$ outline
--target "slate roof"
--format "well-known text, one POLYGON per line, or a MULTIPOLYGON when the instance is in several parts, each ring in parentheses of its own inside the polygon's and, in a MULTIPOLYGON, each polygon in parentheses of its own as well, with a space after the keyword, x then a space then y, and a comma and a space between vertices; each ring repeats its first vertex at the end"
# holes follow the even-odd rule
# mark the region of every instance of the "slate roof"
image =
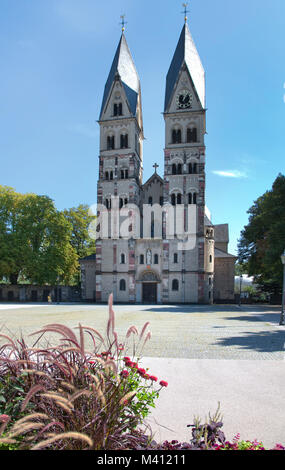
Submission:
POLYGON ((140 91, 140 84, 139 77, 137 72, 125 37, 123 32, 121 36, 105 87, 102 104, 100 115, 100 120, 114 81, 117 75, 119 76, 124 88, 131 112, 136 117, 137 102, 140 91))
POLYGON ((89 261, 96 260, 96 254, 92 254, 83 258, 81 258, 80 257, 79 262, 84 261, 89 261))
POLYGON ((171 64, 167 76, 166 82, 165 105, 164 110, 166 112, 170 102, 181 67, 185 64, 191 77, 200 101, 202 107, 205 108, 205 72, 197 50, 189 29, 186 22, 182 30, 171 64))
POLYGON ((232 258, 237 259, 237 256, 235 256, 229 253, 227 253, 215 247, 214 250, 214 257, 217 258, 232 258))

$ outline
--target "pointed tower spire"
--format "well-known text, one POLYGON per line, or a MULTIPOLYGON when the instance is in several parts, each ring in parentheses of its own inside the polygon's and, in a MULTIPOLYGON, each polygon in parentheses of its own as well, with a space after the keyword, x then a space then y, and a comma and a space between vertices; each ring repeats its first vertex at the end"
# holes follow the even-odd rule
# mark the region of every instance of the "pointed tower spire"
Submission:
POLYGON ((185 22, 173 57, 167 76, 166 83, 165 104, 164 111, 166 112, 169 106, 180 72, 184 64, 188 70, 202 108, 205 109, 205 72, 187 23, 187 18, 185 12, 185 22))
POLYGON ((140 81, 124 34, 124 25, 122 28, 122 33, 110 71, 105 87, 102 104, 100 115, 100 120, 103 113, 115 80, 120 79, 124 88, 130 111, 133 116, 136 116, 138 100, 140 93, 140 81))

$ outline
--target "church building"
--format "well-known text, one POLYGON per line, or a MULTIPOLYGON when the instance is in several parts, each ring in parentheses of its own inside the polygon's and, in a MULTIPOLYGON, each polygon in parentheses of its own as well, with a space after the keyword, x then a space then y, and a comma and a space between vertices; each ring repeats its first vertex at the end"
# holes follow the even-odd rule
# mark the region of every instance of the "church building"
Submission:
POLYGON ((143 183, 143 147, 144 135, 140 80, 123 30, 105 87, 99 120, 100 134, 99 177, 97 187, 97 203, 96 254, 80 260, 82 280, 82 296, 86 301, 107 302, 109 294, 113 292, 114 302, 131 303, 159 303, 210 304, 215 301, 228 302, 234 300, 234 268, 236 257, 228 253, 229 232, 227 224, 213 225, 205 202, 206 162, 205 136, 206 132, 205 73, 185 17, 185 22, 166 77, 165 98, 163 115, 165 123, 164 170, 161 176, 157 172, 158 165, 154 164, 154 174, 143 183), (191 238, 180 237, 181 225, 185 234, 191 233, 191 238), (169 229, 169 223, 175 229, 169 229))

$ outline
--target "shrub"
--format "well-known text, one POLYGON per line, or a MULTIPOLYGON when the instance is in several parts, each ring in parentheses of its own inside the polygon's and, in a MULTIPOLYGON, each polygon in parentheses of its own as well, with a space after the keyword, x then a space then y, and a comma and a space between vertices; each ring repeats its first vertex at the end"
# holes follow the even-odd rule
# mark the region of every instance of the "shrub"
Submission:
POLYGON ((122 356, 128 349, 130 340, 134 356, 136 347, 142 350, 145 343, 151 336, 147 330, 149 322, 144 325, 140 334, 135 326, 131 326, 127 331, 124 343, 119 343, 115 327, 115 317, 113 309, 112 294, 109 299, 109 316, 105 339, 95 328, 79 325, 79 339, 71 329, 63 325, 51 324, 32 334, 40 336, 32 347, 28 347, 24 340, 16 341, 6 335, 0 335, 9 341, 0 350, 1 395, 6 406, 1 410, 9 415, 9 419, 3 423, 0 434, 2 445, 16 445, 20 449, 120 449, 135 445, 141 435, 136 429, 149 412, 162 387, 155 389, 156 379, 138 366, 138 358, 135 362, 124 360, 122 356), (60 340, 54 345, 47 343, 44 348, 39 342, 48 333, 60 334, 60 340), (92 351, 87 351, 85 345, 87 334, 93 343, 92 351), (17 400, 8 409, 8 404, 15 395, 17 400), (138 336, 137 344, 134 340, 138 336))

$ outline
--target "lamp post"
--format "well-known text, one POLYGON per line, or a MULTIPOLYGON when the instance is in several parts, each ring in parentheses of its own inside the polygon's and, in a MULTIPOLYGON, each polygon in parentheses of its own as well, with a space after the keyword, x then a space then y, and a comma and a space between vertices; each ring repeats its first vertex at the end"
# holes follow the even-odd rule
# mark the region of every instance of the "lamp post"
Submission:
POLYGON ((285 295, 285 248, 284 251, 282 255, 281 254, 281 259, 283 266, 283 281, 282 298, 282 305, 280 321, 279 325, 283 326, 284 325, 285 325, 284 317, 284 313, 285 307, 284 309, 285 295))
POLYGON ((242 286, 242 281, 243 277, 241 273, 240 278, 240 289, 239 302, 239 306, 241 306, 241 300, 242 286))

